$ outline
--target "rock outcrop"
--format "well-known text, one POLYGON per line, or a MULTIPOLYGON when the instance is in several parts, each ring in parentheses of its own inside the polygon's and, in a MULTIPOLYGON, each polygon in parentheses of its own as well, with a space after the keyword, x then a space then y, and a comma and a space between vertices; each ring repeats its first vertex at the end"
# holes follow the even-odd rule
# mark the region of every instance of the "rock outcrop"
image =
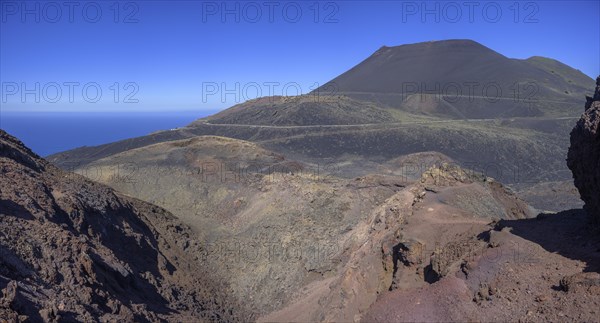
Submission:
POLYGON ((121 195, 104 185, 93 182, 78 175, 62 171, 35 154, 15 138, 0 129, 0 321, 18 322, 23 321, 45 322, 64 321, 173 321, 250 320, 251 316, 239 317, 243 308, 229 301, 227 285, 217 278, 214 271, 201 262, 202 245, 195 240, 191 230, 167 211, 154 205, 121 195))
POLYGON ((581 198, 585 203, 584 209, 592 218, 595 223, 600 223, 600 75, 596 80, 596 88, 593 97, 586 97, 585 112, 572 131, 570 137, 571 145, 569 149, 567 163, 573 174, 574 182, 579 191, 581 198))

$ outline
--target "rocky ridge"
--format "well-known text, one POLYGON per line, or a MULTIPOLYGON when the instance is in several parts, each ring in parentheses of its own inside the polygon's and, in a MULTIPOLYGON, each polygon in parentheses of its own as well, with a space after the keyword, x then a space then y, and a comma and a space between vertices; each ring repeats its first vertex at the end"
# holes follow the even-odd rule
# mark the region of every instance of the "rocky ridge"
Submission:
POLYGON ((242 307, 229 297, 227 285, 214 271, 200 261, 203 247, 196 240, 190 229, 162 208, 118 193, 104 185, 93 182, 81 176, 60 170, 36 155, 15 138, 0 129, 0 317, 10 321, 147 321, 156 322, 168 320, 246 320, 252 317, 241 315, 242 307))

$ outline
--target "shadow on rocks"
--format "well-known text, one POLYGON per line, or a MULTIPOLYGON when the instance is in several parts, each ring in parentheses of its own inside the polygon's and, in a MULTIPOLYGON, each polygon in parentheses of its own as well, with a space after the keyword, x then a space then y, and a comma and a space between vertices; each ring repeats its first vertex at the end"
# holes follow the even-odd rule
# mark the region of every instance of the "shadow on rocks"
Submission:
POLYGON ((519 236, 524 239, 531 241, 539 245, 548 252, 557 253, 567 258, 585 262, 586 266, 584 271, 589 272, 600 272, 600 238, 597 227, 592 225, 584 210, 580 209, 572 209, 553 214, 540 213, 536 218, 529 219, 509 220, 501 220, 495 229, 500 230, 505 227, 510 227, 512 234, 519 236))

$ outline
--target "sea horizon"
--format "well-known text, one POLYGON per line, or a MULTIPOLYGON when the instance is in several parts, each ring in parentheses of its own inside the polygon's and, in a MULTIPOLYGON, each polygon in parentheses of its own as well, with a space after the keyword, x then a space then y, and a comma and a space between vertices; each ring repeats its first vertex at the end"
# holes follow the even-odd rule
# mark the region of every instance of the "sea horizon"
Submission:
POLYGON ((19 138, 37 154, 44 157, 64 151, 86 146, 95 146, 112 142, 145 135, 156 131, 172 129, 185 126, 196 120, 213 114, 218 111, 199 111, 187 110, 185 111, 112 111, 108 112, 94 111, 0 111, 0 128, 19 138))

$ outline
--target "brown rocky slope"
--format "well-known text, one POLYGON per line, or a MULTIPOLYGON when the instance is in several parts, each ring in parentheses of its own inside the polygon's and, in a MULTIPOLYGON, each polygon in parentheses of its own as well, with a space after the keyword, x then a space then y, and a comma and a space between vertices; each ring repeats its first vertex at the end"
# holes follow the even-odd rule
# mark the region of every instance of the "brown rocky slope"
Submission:
POLYGON ((587 97, 587 102, 585 106, 585 112, 572 131, 570 139, 571 143, 568 154, 568 167, 572 170, 575 185, 578 189, 582 199, 585 203, 584 208, 596 223, 600 223, 600 75, 596 80, 596 89, 593 97, 587 97))
POLYGON ((88 180, 81 176, 60 170, 33 153, 15 138, 0 129, 0 318, 10 321, 108 321, 224 320, 250 319, 234 301, 226 297, 227 286, 199 261, 201 247, 190 234, 190 230, 164 209, 142 201, 124 196, 103 185, 88 180))
POLYGON ((199 136, 192 139, 172 141, 130 150, 95 162, 77 171, 129 195, 158 204, 192 227, 198 238, 211 248, 205 259, 219 269, 236 295, 247 295, 244 302, 258 313, 262 321, 351 321, 360 319, 373 303, 390 289, 409 290, 425 286, 450 274, 472 250, 487 250, 487 243, 477 235, 491 230, 495 219, 515 220, 529 218, 535 214, 528 206, 497 181, 472 171, 462 169, 448 157, 434 153, 406 156, 402 160, 429 165, 411 176, 403 172, 367 175, 349 179, 335 177, 336 168, 297 162, 251 142, 217 136, 199 136))

